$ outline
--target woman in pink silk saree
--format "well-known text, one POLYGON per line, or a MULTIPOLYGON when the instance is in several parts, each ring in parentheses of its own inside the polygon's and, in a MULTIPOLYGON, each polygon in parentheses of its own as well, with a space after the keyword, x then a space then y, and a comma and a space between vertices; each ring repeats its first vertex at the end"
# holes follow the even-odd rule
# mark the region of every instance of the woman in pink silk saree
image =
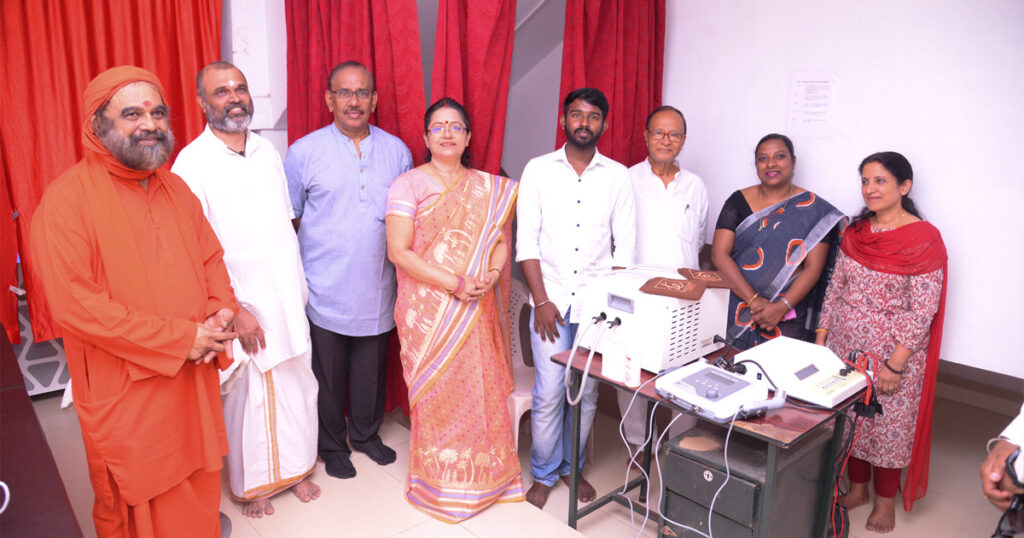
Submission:
POLYGON ((469 169, 462 162, 470 136, 468 117, 461 105, 450 99, 441 99, 427 110, 425 140, 431 156, 427 163, 398 177, 389 191, 386 213, 389 255, 397 268, 398 292, 395 315, 401 347, 401 359, 411 407, 410 461, 406 495, 412 505, 442 521, 453 523, 469 518, 493 503, 524 500, 517 449, 513 446, 507 400, 513 381, 505 358, 500 306, 495 287, 508 255, 508 243, 501 230, 514 205, 518 185, 509 179, 469 169))

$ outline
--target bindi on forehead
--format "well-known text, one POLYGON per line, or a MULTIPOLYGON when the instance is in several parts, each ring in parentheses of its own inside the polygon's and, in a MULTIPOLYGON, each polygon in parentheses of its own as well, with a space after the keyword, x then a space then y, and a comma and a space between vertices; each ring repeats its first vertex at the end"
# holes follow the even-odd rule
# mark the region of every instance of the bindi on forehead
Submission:
POLYGON ((143 101, 143 105, 146 107, 150 107, 152 106, 152 102, 149 100, 147 99, 143 101))

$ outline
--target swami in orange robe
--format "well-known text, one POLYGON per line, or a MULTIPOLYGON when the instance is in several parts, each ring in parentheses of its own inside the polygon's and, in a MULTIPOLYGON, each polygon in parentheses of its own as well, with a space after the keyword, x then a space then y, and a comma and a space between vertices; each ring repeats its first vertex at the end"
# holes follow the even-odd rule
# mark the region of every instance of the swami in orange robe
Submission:
POLYGON ((126 85, 140 81, 152 83, 163 98, 164 91, 153 73, 125 65, 105 71, 88 84, 84 98, 85 120, 82 133, 86 157, 57 178, 48 188, 32 221, 30 245, 36 257, 35 267, 56 321, 63 329, 65 349, 95 498, 93 514, 98 536, 219 537, 220 468, 228 448, 219 393, 217 365, 226 369, 229 359, 221 355, 213 363, 186 359, 197 337, 197 325, 224 308, 238 311, 219 243, 204 216, 199 202, 180 178, 163 169, 142 172, 122 165, 103 145, 92 130, 92 115, 126 85))

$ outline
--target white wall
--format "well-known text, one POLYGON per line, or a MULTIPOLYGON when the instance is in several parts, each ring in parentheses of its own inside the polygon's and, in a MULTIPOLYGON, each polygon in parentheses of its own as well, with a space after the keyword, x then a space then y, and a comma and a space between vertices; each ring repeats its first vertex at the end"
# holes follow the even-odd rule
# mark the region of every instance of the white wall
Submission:
POLYGON ((287 147, 287 87, 286 26, 284 0, 225 0, 223 4, 222 39, 221 51, 223 60, 232 63, 246 75, 254 105, 254 114, 250 129, 267 138, 284 157, 287 147))
POLYGON ((911 194, 927 218, 941 230, 950 256, 948 297, 941 359, 1024 378, 1024 359, 1016 343, 1023 332, 1017 314, 1024 300, 1021 270, 1024 240, 1015 217, 1024 202, 1024 174, 1016 160, 1024 141, 1024 2, 1013 0, 962 1, 950 0, 865 0, 857 2, 795 0, 755 3, 742 0, 701 1, 672 0, 667 9, 664 102, 681 108, 687 116, 689 132, 681 163, 704 178, 716 209, 733 190, 756 182, 752 156, 754 143, 767 132, 785 132, 789 80, 794 70, 834 73, 837 91, 832 125, 825 138, 793 136, 798 158, 796 182, 819 193, 849 215, 862 208, 857 167, 861 159, 874 151, 895 150, 905 154, 914 166, 916 181, 911 194))
POLYGON ((502 166, 511 178, 518 180, 530 159, 548 153, 555 149, 555 139, 558 117, 558 96, 561 68, 562 47, 560 43, 534 66, 514 85, 510 87, 507 107, 506 128, 502 156, 502 166))

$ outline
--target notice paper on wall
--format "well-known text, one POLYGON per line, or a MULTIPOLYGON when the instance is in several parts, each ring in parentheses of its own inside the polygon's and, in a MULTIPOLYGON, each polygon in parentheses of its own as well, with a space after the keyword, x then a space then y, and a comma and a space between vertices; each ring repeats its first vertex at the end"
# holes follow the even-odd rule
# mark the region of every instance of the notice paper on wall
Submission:
POLYGON ((792 73, 791 77, 787 110, 787 132, 792 135, 816 138, 829 138, 831 131, 831 125, 837 86, 837 78, 834 73, 798 71, 792 73))

